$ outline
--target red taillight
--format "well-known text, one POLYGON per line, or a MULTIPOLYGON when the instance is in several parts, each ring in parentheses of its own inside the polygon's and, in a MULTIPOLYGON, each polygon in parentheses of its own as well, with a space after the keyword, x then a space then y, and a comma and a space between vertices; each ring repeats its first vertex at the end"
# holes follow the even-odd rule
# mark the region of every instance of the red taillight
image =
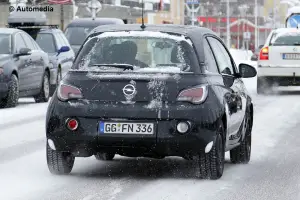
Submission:
POLYGON ((83 96, 80 89, 76 87, 64 84, 61 84, 58 89, 57 94, 58 98, 62 101, 65 101, 73 99, 78 99, 83 98, 83 96))
POLYGON ((260 50, 259 60, 268 60, 269 58, 269 48, 267 47, 265 47, 260 50))
POLYGON ((206 99, 208 94, 208 89, 206 85, 202 85, 204 86, 200 86, 188 89, 181 91, 177 98, 177 101, 186 101, 195 104, 199 104, 203 103, 206 99))
POLYGON ((66 122, 67 128, 72 131, 76 130, 78 127, 78 121, 75 119, 68 119, 66 122))

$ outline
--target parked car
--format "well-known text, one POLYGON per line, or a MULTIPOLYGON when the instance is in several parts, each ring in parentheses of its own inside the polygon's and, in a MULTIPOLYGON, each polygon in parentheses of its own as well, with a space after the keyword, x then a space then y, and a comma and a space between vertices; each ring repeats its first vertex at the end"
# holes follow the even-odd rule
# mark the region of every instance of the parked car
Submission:
POLYGON ((64 34, 60 29, 52 28, 46 28, 40 29, 35 38, 34 38, 38 44, 41 48, 43 50, 49 55, 50 63, 50 94, 52 95, 57 86, 62 78, 72 66, 75 56, 75 54, 70 45, 64 34))
POLYGON ((49 66, 50 64, 48 56, 33 39, 32 37, 22 30, 9 28, 0 28, 0 107, 14 107, 17 105, 19 97, 34 97, 36 102, 47 102, 49 98, 49 83, 50 71, 49 66))
POLYGON ((80 19, 75 19, 66 27, 65 34, 75 53, 76 54, 84 41, 89 33, 95 28, 98 26, 102 25, 113 24, 124 24, 124 20, 117 18, 94 18, 96 19, 90 18, 78 18, 80 19))
POLYGON ((225 151, 230 151, 230 158, 233 163, 249 163, 251 153, 251 134, 254 110, 252 101, 245 88, 242 78, 256 77, 256 69, 250 65, 242 63, 237 67, 228 49, 219 37, 211 30, 194 26, 162 25, 147 25, 143 27, 136 25, 113 25, 97 27, 88 37, 78 53, 72 68, 64 78, 53 96, 49 105, 46 118, 47 156, 47 162, 50 172, 57 174, 63 174, 70 173, 74 164, 75 157, 88 157, 93 155, 100 160, 112 160, 116 154, 131 157, 151 157, 161 159, 167 156, 179 156, 196 163, 201 178, 219 179, 223 175, 225 151))

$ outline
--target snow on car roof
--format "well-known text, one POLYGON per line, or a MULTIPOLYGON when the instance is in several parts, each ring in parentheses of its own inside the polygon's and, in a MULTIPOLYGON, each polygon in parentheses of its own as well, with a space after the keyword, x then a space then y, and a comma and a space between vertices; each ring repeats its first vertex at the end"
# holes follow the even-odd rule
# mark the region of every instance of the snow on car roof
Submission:
POLYGON ((148 37, 165 38, 172 39, 178 41, 185 41, 191 45, 193 44, 191 40, 187 38, 183 35, 178 36, 160 32, 156 31, 120 31, 116 32, 105 32, 95 37, 101 38, 110 37, 126 37, 130 36, 135 37, 148 37))
POLYGON ((282 28, 274 30, 274 32, 272 33, 276 34, 276 38, 284 35, 291 35, 291 36, 295 35, 299 35, 300 33, 300 29, 294 28, 282 28))

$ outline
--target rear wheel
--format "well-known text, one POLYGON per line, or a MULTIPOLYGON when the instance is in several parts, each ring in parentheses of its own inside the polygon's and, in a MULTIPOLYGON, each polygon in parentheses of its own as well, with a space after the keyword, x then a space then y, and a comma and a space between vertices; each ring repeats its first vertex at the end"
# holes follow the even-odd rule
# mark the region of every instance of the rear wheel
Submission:
POLYGON ((249 163, 251 155, 251 128, 252 130, 251 114, 248 112, 247 111, 244 128, 245 132, 245 137, 243 141, 242 140, 241 145, 235 148, 230 151, 230 158, 232 163, 241 163, 245 164, 249 163))
POLYGON ((47 102, 48 102, 50 95, 50 86, 49 75, 46 71, 43 78, 43 81, 41 89, 39 94, 35 96, 34 97, 36 103, 47 102))
POLYGON ((14 74, 12 74, 11 77, 11 81, 9 87, 8 93, 7 95, 4 99, 0 99, 0 108, 7 108, 16 107, 18 103, 19 95, 19 82, 17 76, 14 74))
POLYGON ((110 153, 112 152, 108 153, 97 153, 95 156, 96 159, 99 160, 108 161, 113 160, 114 156, 115 158, 115 153, 110 153))
POLYGON ((222 177, 224 169, 225 155, 225 148, 223 136, 225 133, 224 127, 222 122, 221 122, 217 131, 216 139, 214 144, 212 148, 209 153, 202 152, 199 157, 198 163, 200 168, 200 178, 216 180, 222 177))
POLYGON ((64 174, 68 174, 71 172, 74 165, 75 158, 71 153, 65 152, 61 152, 54 150, 51 149, 47 143, 46 151, 47 157, 47 163, 49 171, 53 174, 57 174, 59 175, 64 174))

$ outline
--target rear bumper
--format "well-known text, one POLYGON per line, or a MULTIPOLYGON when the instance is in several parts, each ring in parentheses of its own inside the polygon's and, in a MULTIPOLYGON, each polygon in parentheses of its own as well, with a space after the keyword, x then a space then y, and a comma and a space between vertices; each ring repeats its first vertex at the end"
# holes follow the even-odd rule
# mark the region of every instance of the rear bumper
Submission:
POLYGON ((257 70, 257 76, 260 77, 292 77, 296 76, 300 77, 300 64, 299 62, 299 67, 258 67, 257 70))
POLYGON ((204 151, 205 146, 211 141, 215 141, 215 131, 202 128, 196 132, 192 131, 184 135, 172 133, 166 130, 170 128, 170 123, 166 121, 157 122, 159 127, 153 137, 144 137, 140 135, 129 135, 124 136, 120 135, 110 136, 99 136, 98 131, 93 131, 90 136, 84 135, 82 133, 66 131, 63 132, 69 134, 59 137, 52 135, 48 135, 47 138, 52 140, 55 144, 56 150, 69 152, 78 157, 86 157, 91 156, 99 152, 114 152, 121 155, 134 156, 177 156, 194 155, 204 151), (82 136, 75 136, 80 135, 82 136))
POLYGON ((262 82, 268 83, 268 85, 272 85, 285 86, 299 86, 300 84, 300 76, 296 77, 288 76, 290 77, 277 76, 279 77, 271 76, 267 76, 261 77, 263 76, 259 77, 258 78, 258 83, 261 79, 261 83, 262 82))
MULTIPOLYGON (((90 112, 88 113, 98 112, 100 117, 82 116, 78 116, 80 109, 76 109, 77 116, 68 112, 67 108, 60 107, 60 103, 56 101, 54 110, 51 105, 48 108, 46 129, 47 131, 47 138, 53 140, 57 150, 71 152, 76 156, 81 157, 87 157, 93 155, 97 152, 113 151, 120 155, 139 156, 151 156, 155 155, 166 156, 177 156, 194 155, 203 151, 208 143, 215 141, 217 125, 221 118, 222 112, 217 112, 218 109, 207 109, 202 106, 198 106, 188 109, 174 109, 171 113, 169 107, 169 119, 164 114, 164 109, 162 109, 162 118, 158 119, 154 113, 158 111, 149 111, 147 118, 143 118, 134 113, 134 109, 131 109, 131 113, 137 117, 130 117, 131 122, 141 120, 149 122, 155 122, 156 130, 153 135, 122 135, 118 134, 112 135, 98 134, 98 125, 100 120, 114 118, 125 118, 130 115, 127 110, 120 108, 115 108, 111 107, 109 113, 114 113, 114 109, 118 109, 119 116, 107 117, 108 108, 103 107, 101 111, 94 108, 92 112, 91 110, 82 113, 90 112), (176 129, 177 122, 181 120, 189 120, 192 125, 191 130, 187 133, 183 135, 178 133, 176 129), (71 131, 67 129, 65 123, 66 119, 75 116, 79 122, 79 128, 75 131, 71 131), (213 114, 208 111, 217 111, 213 114), (120 116, 122 112, 123 116, 120 116)), ((88 106, 93 107, 93 105, 88 106)))

